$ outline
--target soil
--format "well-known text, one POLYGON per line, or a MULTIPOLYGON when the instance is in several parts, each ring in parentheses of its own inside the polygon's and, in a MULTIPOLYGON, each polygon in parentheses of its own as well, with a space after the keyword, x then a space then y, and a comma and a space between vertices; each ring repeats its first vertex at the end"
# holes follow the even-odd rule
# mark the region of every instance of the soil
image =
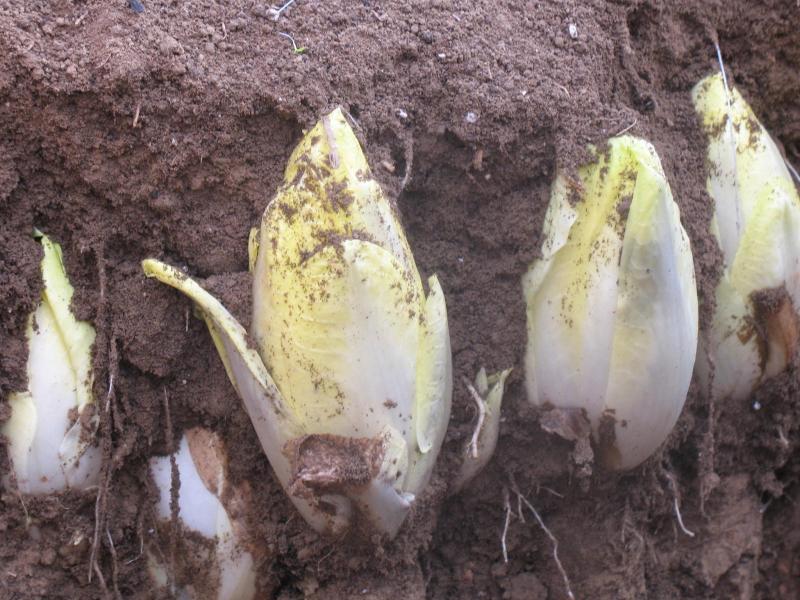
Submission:
POLYGON ((25 320, 38 299, 40 249, 30 235, 34 225, 62 244, 79 314, 97 326, 95 377, 105 461, 102 491, 23 499, 11 491, 0 496, 0 598, 155 598, 143 551, 155 534, 147 457, 169 451, 184 429, 200 425, 217 431, 230 446, 232 479, 250 486, 258 511, 249 517, 253 534, 264 544, 258 577, 265 598, 560 599, 567 597, 551 541, 520 497, 530 501, 558 543, 558 555, 576 598, 786 599, 800 597, 800 384, 796 365, 742 403, 711 404, 694 381, 681 419, 661 452, 634 471, 613 475, 592 464, 591 450, 546 432, 524 398, 522 361, 526 332, 520 277, 536 254, 550 185, 557 168, 572 169, 587 157, 586 146, 624 130, 652 141, 659 153, 693 246, 700 296, 702 334, 709 324, 721 259, 709 230, 711 203, 704 186, 704 142, 690 102, 690 87, 717 67, 713 42, 718 40, 731 76, 793 164, 800 167, 800 10, 795 0, 469 2, 462 0, 298 0, 275 21, 259 1, 2 0, 0 8, 0 385, 3 396, 25 386, 25 320), (283 166, 302 131, 338 104, 353 117, 374 170, 397 203, 422 276, 437 273, 447 298, 456 383, 484 366, 491 372, 511 366, 496 457, 479 477, 456 496, 447 492, 475 414, 467 389, 456 384, 450 429, 432 482, 394 541, 321 538, 304 524, 278 485, 205 329, 181 295, 144 277, 139 262, 150 255, 188 269, 245 324, 250 318, 247 236, 281 179, 283 166), (507 563, 500 543, 507 518, 507 563))

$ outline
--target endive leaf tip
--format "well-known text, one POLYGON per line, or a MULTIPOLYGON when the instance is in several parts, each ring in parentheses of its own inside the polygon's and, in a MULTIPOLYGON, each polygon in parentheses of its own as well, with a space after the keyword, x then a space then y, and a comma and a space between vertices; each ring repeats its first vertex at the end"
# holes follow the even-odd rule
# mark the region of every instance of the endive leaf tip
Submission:
POLYGON ((143 271, 148 278, 153 278, 187 293, 184 287, 191 288, 199 287, 190 276, 180 269, 174 266, 156 259, 148 258, 143 260, 141 264, 143 271))
POLYGON ((629 134, 625 134, 614 138, 616 147, 632 156, 640 168, 643 167, 653 172, 661 179, 665 179, 665 175, 656 148, 650 141, 640 137, 629 134))
POLYGON ((732 91, 727 87, 726 80, 720 71, 716 71, 709 74, 697 82, 693 87, 691 93, 692 97, 695 102, 702 96, 707 95, 712 92, 717 93, 725 93, 726 97, 732 91), (718 85, 720 89, 715 89, 718 85))
MULTIPOLYGON (((332 178, 331 183, 344 181, 350 183, 360 182, 371 172, 360 144, 341 107, 337 107, 325 115, 309 130, 305 133, 291 154, 284 173, 284 193, 291 189, 309 173, 312 180, 323 180, 328 177, 332 178)), ((328 196, 329 191, 337 191, 329 185, 322 197, 328 196)), ((306 199, 313 199, 317 194, 306 195, 306 199)))
POLYGON ((61 246, 43 233, 39 241, 43 248, 43 258, 41 262, 41 270, 43 282, 42 301, 51 310, 61 340, 67 352, 71 366, 75 372, 79 410, 87 403, 93 403, 91 391, 91 354, 96 332, 91 323, 77 319, 71 309, 71 305, 74 289, 66 272, 61 246))
POLYGON ((326 116, 333 118, 340 118, 346 122, 343 109, 341 105, 336 105, 336 107, 331 110, 326 116))
POLYGON ((152 258, 147 258, 141 261, 141 266, 144 272, 147 277, 154 277, 157 270, 158 270, 160 261, 152 258))

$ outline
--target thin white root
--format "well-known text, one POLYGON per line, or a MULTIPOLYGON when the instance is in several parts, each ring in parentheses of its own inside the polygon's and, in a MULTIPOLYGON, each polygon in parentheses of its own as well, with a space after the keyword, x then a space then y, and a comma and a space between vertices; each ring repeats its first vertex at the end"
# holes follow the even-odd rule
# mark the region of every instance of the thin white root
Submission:
POLYGON ((726 95, 730 103, 730 95, 727 77, 725 70, 724 63, 722 57, 721 50, 718 41, 714 40, 714 44, 720 69, 722 75, 724 87, 726 91, 726 95))
MULTIPOLYGON (((31 519, 25 502, 22 494, 16 486, 16 481, 14 481, 17 496, 23 510, 25 517, 26 529, 30 525, 31 519)), ((15 480, 16 478, 12 472, 12 476, 15 480)))
POLYGON ((280 18, 281 14, 297 0, 288 0, 280 6, 273 6, 268 10, 268 14, 276 21, 280 18))
POLYGON ((97 576, 97 577, 105 596, 109 592, 106 584, 105 579, 99 566, 97 562, 94 562, 92 570, 97 576))
POLYGON ((636 126, 639 120, 635 119, 634 120, 634 121, 616 134, 614 135, 616 136, 620 136, 626 133, 636 126))
POLYGON ((766 511, 772 503, 774 499, 774 498, 770 497, 764 504, 763 503, 759 509, 759 513, 762 514, 766 512, 766 511))
MULTIPOLYGON (((94 572, 98 572, 99 568, 97 562, 97 555, 100 538, 101 506, 103 488, 99 486, 95 501, 95 524, 89 562, 89 568, 87 578, 88 582, 91 583, 94 572)), ((104 590, 106 589, 104 580, 101 580, 104 590)))
POLYGON ((800 184, 800 175, 796 169, 794 167, 789 161, 788 159, 784 159, 786 165, 788 169, 799 184, 800 184))
POLYGON ((501 546, 503 555, 504 563, 508 563, 507 540, 507 536, 511 515, 511 506, 510 506, 508 489, 504 488, 503 492, 504 496, 505 516, 505 520, 501 540, 501 546))
POLYGON ((559 571, 563 579, 567 595, 572 600, 576 600, 572 591, 569 578, 558 556, 558 540, 547 527, 544 523, 538 512, 535 508, 518 490, 514 490, 518 497, 529 509, 533 514, 541 528, 551 541, 553 545, 553 557, 559 571))
POLYGON ((695 533, 687 529, 684 524, 680 510, 677 496, 674 496, 674 508, 676 516, 679 526, 683 533, 690 537, 695 537, 695 533))
POLYGON ((545 485, 538 485, 540 486, 536 486, 536 492, 538 495, 539 491, 539 490, 543 490, 549 494, 551 494, 557 498, 563 498, 565 494, 560 494, 552 488, 550 488, 545 485))
POLYGON ((789 440, 786 437, 783 431, 782 427, 779 426, 777 429, 779 438, 778 437, 779 441, 784 448, 789 448, 790 444, 789 440))
POLYGON ((109 544, 109 548, 112 560, 112 586, 116 600, 122 600, 122 597, 118 587, 118 560, 114 542, 107 525, 106 526, 106 536, 109 544))
POLYGON ((405 139, 404 144, 405 173, 400 186, 401 193, 406 187, 411 177, 413 165, 413 138, 410 133, 409 136, 405 139))
POLYGON ((299 53, 300 50, 296 43, 296 42, 293 37, 289 34, 284 32, 276 32, 281 36, 287 38, 291 43, 293 47, 293 52, 298 53, 299 53))
POLYGON ((169 551, 168 586, 171 590, 173 586, 173 573, 175 573, 176 557, 176 551, 179 522, 179 503, 180 481, 173 435, 169 399, 166 388, 164 386, 163 391, 164 398, 163 405, 165 417, 165 433, 167 448, 170 453, 171 475, 171 495, 170 506, 171 514, 169 536, 169 551), (175 491, 176 486, 178 491, 176 495, 175 491))
POLYGON ((666 471, 666 475, 670 483, 670 487, 673 493, 674 509, 676 515, 676 519, 681 530, 684 534, 690 537, 695 537, 695 533, 687 529, 683 521, 679 503, 678 490, 674 475, 666 471))
POLYGON ((477 407, 478 411, 478 418, 470 443, 471 454, 473 458, 478 458, 479 454, 478 447, 478 441, 479 435, 482 429, 486 414, 486 409, 484 400, 465 376, 463 380, 477 407))
POLYGON ((109 384, 104 408, 105 412, 109 412, 112 397, 114 390, 114 375, 112 372, 109 377, 109 384))

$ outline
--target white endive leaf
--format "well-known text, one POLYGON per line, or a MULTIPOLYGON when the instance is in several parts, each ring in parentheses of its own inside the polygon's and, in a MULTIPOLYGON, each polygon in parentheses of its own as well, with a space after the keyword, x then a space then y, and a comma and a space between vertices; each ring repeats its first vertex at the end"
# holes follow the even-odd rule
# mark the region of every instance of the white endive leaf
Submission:
POLYGON ((584 407, 592 419, 599 419, 605 409, 605 396, 613 337, 613 315, 616 309, 618 261, 622 246, 620 214, 615 208, 621 197, 633 193, 630 179, 618 178, 601 187, 600 168, 582 171, 585 199, 573 208, 570 204, 569 185, 558 175, 545 224, 545 240, 542 259, 535 262, 522 280, 528 309, 528 347, 526 359, 528 397, 534 404, 559 406, 567 400, 573 407, 584 407))
POLYGON ((679 417, 689 386, 697 348, 698 314, 695 277, 689 241, 680 224, 679 213, 662 173, 642 164, 627 221, 620 265, 615 330, 605 408, 615 420, 615 440, 608 449, 601 444, 601 450, 611 453, 603 460, 620 468, 634 467, 652 454, 668 435, 679 417))
POLYGON ((353 494, 353 499, 368 515, 369 520, 375 524, 377 528, 392 537, 397 533, 405 518, 415 497, 413 493, 404 490, 409 486, 402 483, 409 472, 408 451, 406 442, 400 434, 387 424, 382 433, 383 445, 383 457, 377 473, 367 484, 364 489, 353 494))
MULTIPOLYGON (((716 308, 707 354, 714 366, 711 393, 714 398, 742 400, 766 379, 783 371, 796 352, 800 330, 798 311, 800 304, 800 200, 780 151, 735 87, 728 89, 721 73, 704 78, 693 90, 693 100, 709 140, 707 189, 714 202, 714 218, 711 228, 724 254, 724 270, 716 294, 716 308), (765 303, 760 297, 765 294, 770 297, 765 303)), ((706 383, 710 375, 711 367, 703 362, 698 369, 706 383)))
POLYGON ((419 452, 414 453, 405 489, 409 493, 416 495, 421 493, 428 484, 440 448, 444 440, 450 416, 451 405, 449 400, 452 396, 452 356, 444 295, 436 276, 431 276, 428 281, 429 292, 425 305, 424 318, 420 325, 420 333, 415 392, 416 400, 414 419, 419 452))
MULTIPOLYGON (((759 348, 759 339, 751 327, 747 324, 751 322, 750 308, 744 297, 735 289, 727 275, 723 274, 716 290, 716 298, 717 306, 726 308, 714 310, 709 352, 713 351, 714 368, 712 393, 714 398, 746 398, 752 391, 762 373, 759 348)), ((702 352, 698 360, 698 371, 706 391, 711 375, 707 359, 702 352)))
MULTIPOLYGON (((250 600, 256 596, 256 577, 253 555, 245 548, 245 544, 238 532, 246 529, 246 523, 235 527, 222 501, 227 496, 226 456, 218 438, 208 430, 192 429, 181 438, 178 450, 174 456, 179 476, 178 515, 185 527, 207 539, 212 545, 197 544, 189 537, 184 537, 183 544, 188 551, 182 553, 179 559, 182 563, 172 574, 171 580, 180 579, 183 573, 189 581, 178 581, 178 594, 192 600, 250 600), (201 565, 191 564, 193 560, 203 561, 201 565), (202 572, 194 571, 202 566, 202 572)), ((171 520, 172 476, 171 458, 167 456, 151 458, 150 469, 159 493, 156 512, 160 520, 167 521, 171 520)), ((163 564, 152 551, 149 556, 150 569, 156 585, 165 585, 169 579, 167 575, 174 565, 163 564)))
POLYGON ((732 266, 751 215, 761 203, 759 197, 768 183, 783 180, 792 188, 790 175, 779 150, 736 88, 726 88, 722 74, 718 73, 707 77, 697 84, 692 92, 694 104, 709 138, 708 157, 710 166, 707 184, 709 193, 715 202, 715 217, 726 265, 732 266))
POLYGON ((252 228, 248 237, 248 270, 251 274, 254 271, 258 255, 260 243, 260 235, 259 228, 252 228))
POLYGON ((424 319, 421 324, 420 346, 416 382, 416 427, 418 444, 421 452, 427 453, 433 448, 438 448, 441 444, 449 418, 450 405, 440 401, 444 397, 449 397, 452 393, 452 357, 444 296, 437 277, 432 275, 429 279, 429 292, 425 305, 424 319))
MULTIPOLYGON (((421 316, 415 289, 409 285, 407 272, 392 254, 376 244, 359 240, 345 240, 339 245, 327 245, 279 280, 272 278, 269 293, 264 293, 263 313, 276 316, 263 333, 262 346, 267 348, 266 359, 297 422, 308 433, 334 435, 346 438, 382 438, 388 428, 397 434, 408 458, 409 449, 415 442, 415 392, 421 316)), ((389 516, 409 507, 403 497, 404 481, 411 473, 404 469, 396 491, 380 485, 367 498, 354 490, 351 495, 379 528, 393 536, 400 523, 389 516), (372 507, 375 502, 383 504, 383 508, 372 507)))
POLYGON ((9 454, 18 488, 22 493, 41 494, 68 489, 83 489, 97 484, 101 460, 100 450, 95 445, 96 418, 85 418, 84 409, 93 402, 92 392, 91 349, 96 334, 89 323, 77 321, 69 309, 73 291, 63 266, 60 247, 45 236, 40 236, 44 257, 41 264, 43 283, 42 302, 30 317, 26 333, 29 353, 27 365, 28 391, 10 394, 11 418, 2 426, 2 432, 9 440, 9 454))
POLYGON ((545 224, 542 258, 534 263, 522 281, 528 309, 528 348, 526 356, 526 378, 529 400, 539 406, 585 409, 604 464, 612 468, 630 468, 644 461, 664 440, 673 427, 683 405, 691 377, 697 342, 697 297, 690 246, 655 151, 649 143, 627 136, 609 140, 607 152, 599 155, 596 162, 580 170, 580 182, 570 183, 560 174, 554 185, 545 224))
POLYGON ((336 239, 361 239, 368 240, 390 252, 403 266, 414 280, 413 285, 421 290, 421 281, 408 243, 395 211, 384 195, 377 180, 373 177, 366 158, 356 137, 341 109, 337 108, 323 118, 305 135, 289 157, 284 176, 284 183, 267 207, 262 220, 261 243, 267 246, 267 252, 259 254, 259 258, 266 261, 261 270, 270 265, 273 270, 278 262, 290 262, 294 264, 336 239))
POLYGON ((339 245, 327 245, 279 280, 271 278, 268 291, 257 296, 265 301, 257 312, 274 316, 262 332, 260 342, 265 349, 265 360, 295 418, 308 431, 358 437, 376 436, 387 422, 412 441, 418 344, 420 334, 421 306, 415 289, 408 285, 406 272, 391 253, 372 243, 359 240, 345 240, 339 245))

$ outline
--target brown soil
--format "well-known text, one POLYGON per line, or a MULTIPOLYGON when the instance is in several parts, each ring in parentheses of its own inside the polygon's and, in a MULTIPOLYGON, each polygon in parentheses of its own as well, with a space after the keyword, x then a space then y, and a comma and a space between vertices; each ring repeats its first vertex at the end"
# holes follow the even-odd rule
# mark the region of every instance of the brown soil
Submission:
POLYGON ((24 500, 9 492, 0 497, 0 598, 137 598, 154 598, 141 549, 154 535, 147 457, 166 451, 184 428, 201 425, 215 429, 232 445, 234 480, 248 482, 259 510, 250 520, 267 558, 259 570, 265 598, 565 598, 564 583, 553 559, 552 545, 529 511, 521 521, 515 488, 535 506, 559 543, 558 552, 577 598, 800 598, 800 414, 796 367, 741 404, 711 405, 694 384, 681 419, 662 452, 632 472, 614 476, 599 469, 574 444, 544 431, 524 398, 521 363, 526 335, 520 276, 536 253, 549 185, 557 167, 572 168, 586 156, 585 146, 626 129, 655 143, 693 244, 700 287, 701 324, 708 325, 720 260, 709 229, 710 201, 704 190, 704 145, 688 94, 695 81, 716 68, 713 41, 718 39, 734 81, 797 166, 800 162, 800 45, 797 38, 800 11, 795 0, 672 1, 648 0, 522 2, 298 0, 277 22, 268 17, 266 3, 249 0, 144 1, 139 14, 124 0, 5 1, 0 4, 0 385, 3 395, 24 385, 24 324, 38 297, 40 250, 29 234, 35 225, 61 243, 81 316, 97 324, 96 389, 103 415, 107 492, 24 500), (204 327, 179 293, 144 278, 138 262, 152 255, 189 269, 246 324, 249 311, 247 236, 281 178, 284 163, 304 128, 338 103, 354 117, 374 170, 397 200, 420 271, 438 274, 448 300, 456 382, 485 366, 492 371, 514 365, 504 406, 500 443, 487 471, 458 495, 445 494, 473 417, 473 405, 464 387, 457 384, 451 425, 433 483, 393 543, 322 539, 303 523, 278 486, 204 327), (507 496, 511 510, 505 564, 500 544, 507 496), (676 498, 692 538, 681 531, 673 509, 676 498), (97 540, 97 569, 88 582, 92 541, 97 540), (281 32, 289 34, 307 51, 297 55, 281 32))

